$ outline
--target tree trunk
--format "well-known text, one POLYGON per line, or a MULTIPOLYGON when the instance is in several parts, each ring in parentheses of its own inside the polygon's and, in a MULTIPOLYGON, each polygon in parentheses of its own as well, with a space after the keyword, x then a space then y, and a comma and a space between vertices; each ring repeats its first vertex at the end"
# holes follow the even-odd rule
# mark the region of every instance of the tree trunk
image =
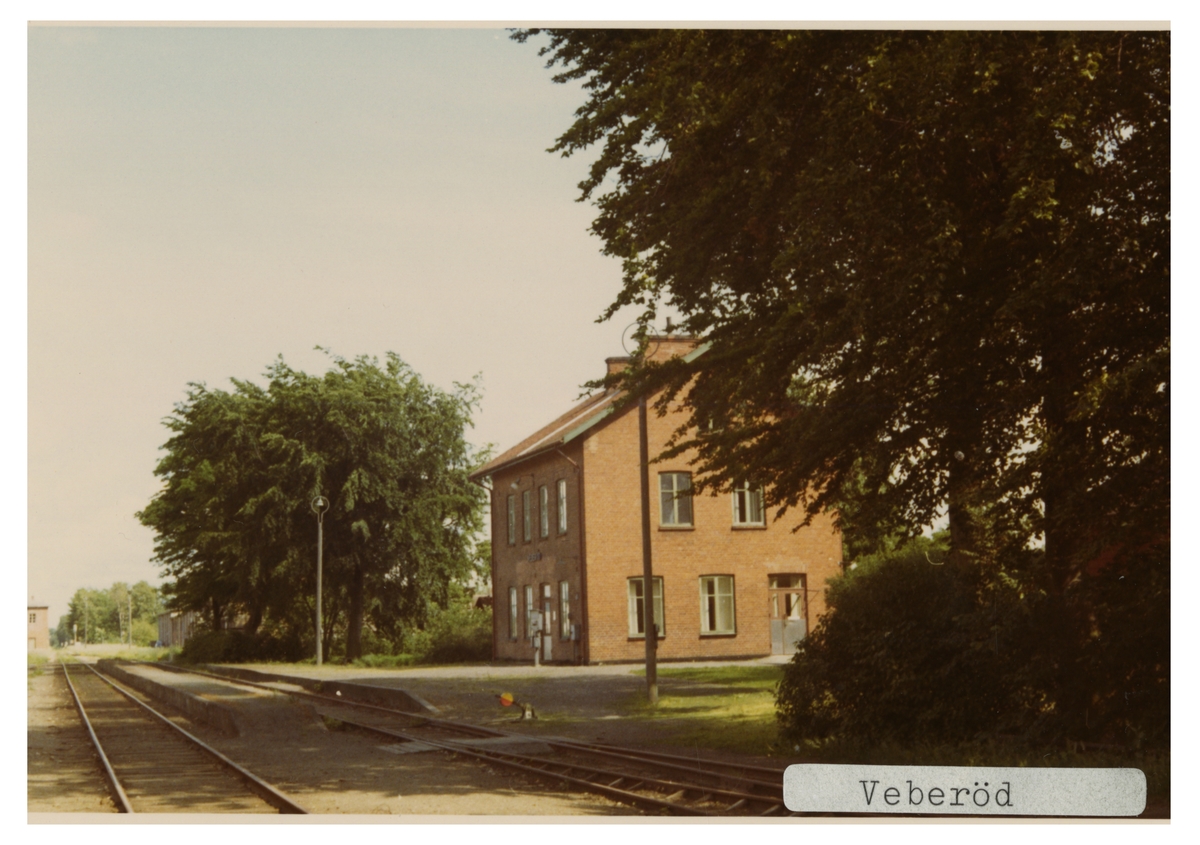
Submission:
MULTIPOLYGON (((1072 524, 1069 504, 1075 440, 1080 434, 1069 420, 1070 408, 1078 375, 1066 364, 1069 357, 1056 342, 1047 343, 1044 359, 1046 374, 1043 402, 1046 440, 1042 447, 1047 450, 1042 469, 1043 481, 1042 485, 1045 582, 1043 586, 1053 595, 1061 595, 1074 576, 1078 525, 1072 524)), ((1066 327, 1065 314, 1052 321, 1055 326, 1066 327)))
POLYGON ((254 603, 250 607, 247 621, 244 629, 247 634, 252 635, 256 633, 262 622, 263 612, 261 607, 258 603, 254 603))
POLYGON ((347 639, 345 661, 348 663, 362 656, 362 648, 361 637, 363 624, 365 571, 361 563, 356 563, 352 576, 350 586, 347 632, 347 639))
POLYGON ((950 561, 956 565, 978 561, 979 541, 976 510, 979 506, 979 469, 977 463, 980 459, 980 423, 969 410, 960 418, 958 426, 951 431, 947 441, 949 445, 949 476, 947 490, 948 529, 950 536, 950 561))

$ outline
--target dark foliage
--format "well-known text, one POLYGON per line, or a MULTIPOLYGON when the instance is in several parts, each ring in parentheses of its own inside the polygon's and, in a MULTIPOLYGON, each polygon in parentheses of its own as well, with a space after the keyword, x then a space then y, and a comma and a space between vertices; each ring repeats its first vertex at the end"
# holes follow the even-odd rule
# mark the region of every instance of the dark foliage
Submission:
MULTIPOLYGON (((855 553, 886 547, 949 515, 951 563, 977 570, 955 588, 1020 601, 1004 621, 1012 629, 1012 686, 1001 690, 1004 721, 1047 736, 1166 736, 1168 576, 1170 525, 1170 36, 1168 32, 1043 31, 554 30, 517 32, 516 39, 542 38, 557 81, 581 81, 587 98, 552 151, 598 153, 580 192, 599 209, 592 230, 623 264, 624 286, 604 316, 634 304, 648 326, 665 304, 683 315, 681 329, 705 341, 705 353, 611 376, 632 393, 659 391, 658 409, 678 402, 691 412, 666 455, 696 454, 696 488, 723 489, 750 475, 764 483, 769 506, 836 512, 855 553)), ((936 629, 909 647, 941 649, 932 659, 957 679, 982 647, 975 627, 956 627, 934 606, 936 629), (963 665, 942 663, 958 647, 963 665)), ((931 717, 949 733, 976 727, 936 706, 931 717)), ((907 690, 896 719, 926 711, 914 682, 907 690)))
POLYGON ((180 657, 183 662, 198 664, 207 663, 286 662, 298 660, 305 656, 298 641, 287 642, 265 634, 251 634, 235 630, 222 631, 202 631, 187 640, 180 653, 180 657))

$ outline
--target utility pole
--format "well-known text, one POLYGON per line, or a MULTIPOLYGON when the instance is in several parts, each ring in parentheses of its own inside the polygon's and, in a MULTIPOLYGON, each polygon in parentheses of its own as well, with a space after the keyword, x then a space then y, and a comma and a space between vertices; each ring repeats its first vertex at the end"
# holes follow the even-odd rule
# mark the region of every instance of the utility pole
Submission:
POLYGON ((133 619, 132 604, 132 595, 131 591, 128 595, 129 629, 129 644, 131 648, 133 647, 132 626, 133 619))
POLYGON ((90 639, 90 631, 89 627, 90 619, 90 597, 85 594, 85 645, 89 643, 90 639))
POLYGON ((647 408, 644 394, 638 402, 639 420, 641 508, 643 565, 643 592, 645 631, 645 649, 647 694, 649 703, 657 705, 658 699, 656 668, 656 650, 657 630, 655 621, 651 545, 650 497, 648 457, 647 408))

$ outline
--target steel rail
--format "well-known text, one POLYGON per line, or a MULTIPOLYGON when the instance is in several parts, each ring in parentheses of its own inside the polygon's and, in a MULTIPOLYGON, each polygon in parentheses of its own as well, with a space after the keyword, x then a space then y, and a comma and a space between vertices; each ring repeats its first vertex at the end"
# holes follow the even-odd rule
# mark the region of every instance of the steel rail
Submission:
MULTIPOLYGON (((691 783, 683 783, 654 777, 596 768, 573 763, 546 761, 527 755, 493 749, 479 749, 454 740, 441 740, 457 749, 464 748, 484 754, 531 760, 549 766, 557 766, 622 779, 656 784, 666 790, 694 791, 712 797, 721 796, 743 803, 752 802, 778 806, 781 802, 773 797, 691 783)), ((375 731, 411 741, 432 744, 430 740, 418 735, 379 726, 372 726, 346 720, 338 720, 354 727, 375 731)), ((515 739, 550 744, 541 738, 514 736, 515 739)))
MULTIPOLYGON (((624 781, 634 784, 652 783, 679 796, 691 791, 707 798, 721 796, 735 801, 722 812, 739 809, 752 803, 768 806, 763 815, 770 815, 783 807, 782 797, 760 795, 705 785, 692 784, 602 769, 590 768, 576 764, 555 763, 524 755, 490 749, 478 749, 463 745, 453 740, 436 740, 393 729, 338 718, 340 722, 352 727, 407 741, 418 742, 443 750, 497 763, 545 777, 568 781, 627 803, 677 811, 692 815, 718 815, 678 803, 617 788, 615 784, 624 781), (552 766, 615 778, 612 783, 607 784, 548 770, 552 766)), ((281 690, 269 685, 190 668, 172 667, 177 671, 200 675, 232 685, 242 685, 288 695, 314 699, 323 703, 354 707, 412 719, 435 726, 479 735, 539 741, 551 747, 594 754, 598 753, 585 743, 563 742, 482 727, 306 691, 281 690)), ((607 754, 632 762, 681 769, 695 775, 698 769, 637 758, 629 754, 607 754)), ((741 778, 746 783, 778 789, 779 785, 741 778)), ((725 776, 700 770, 700 774, 717 778, 725 776)))
POLYGON ((82 664, 115 690, 129 700, 142 708, 155 718, 176 731, 195 745, 215 758, 246 781, 252 791, 283 814, 309 814, 307 810, 289 797, 175 723, 170 719, 145 703, 88 664, 82 664))
MULTIPOLYGON (((676 797, 682 792, 693 791, 710 797, 719 791, 700 786, 670 783, 630 774, 600 770, 589 770, 582 766, 546 761, 520 754, 468 747, 452 740, 439 740, 417 736, 396 730, 339 719, 345 725, 390 737, 423 744, 451 753, 460 754, 531 773, 544 778, 548 777, 576 784, 587 790, 615 798, 623 803, 668 810, 694 816, 715 816, 715 813, 671 801, 618 788, 617 783, 627 781, 632 786, 648 783, 660 784, 667 788, 677 787, 676 797), (555 766, 570 771, 582 771, 597 775, 613 776, 615 780, 609 785, 562 772, 550 771, 549 766, 555 766), (532 761, 542 765, 532 765, 521 761, 532 761)), ((762 801, 760 796, 744 796, 762 801)))
POLYGON ((135 812, 129 798, 119 780, 96 734, 80 698, 70 678, 70 673, 65 662, 63 668, 63 673, 79 714, 84 725, 98 754, 108 781, 117 800, 118 811, 131 814, 135 812))
MULTIPOLYGON (((782 790, 782 770, 766 767, 692 758, 658 752, 556 738, 538 739, 553 747, 581 751, 622 760, 647 763, 692 774, 697 772, 697 763, 734 771, 762 771, 780 779, 776 781, 761 780, 737 774, 700 770, 703 775, 716 779, 722 778, 772 790, 782 790)), ((172 667, 177 671, 192 673, 233 684, 240 684, 284 694, 340 705, 375 711, 422 721, 467 733, 484 736, 528 738, 524 735, 386 707, 307 691, 282 690, 264 683, 235 678, 192 668, 172 667)))

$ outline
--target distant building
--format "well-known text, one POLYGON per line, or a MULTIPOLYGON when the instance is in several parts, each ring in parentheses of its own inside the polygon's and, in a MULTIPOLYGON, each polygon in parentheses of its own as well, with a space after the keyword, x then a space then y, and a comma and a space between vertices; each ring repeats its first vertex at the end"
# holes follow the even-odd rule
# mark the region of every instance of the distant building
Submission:
POLYGON ((193 611, 184 612, 166 612, 158 614, 158 644, 163 647, 176 646, 182 647, 193 634, 200 615, 193 611))
POLYGON ((48 606, 37 606, 30 604, 28 608, 28 650, 32 651, 36 649, 46 649, 50 647, 48 620, 48 606))
MULTIPOLYGON (((657 623, 660 660, 743 658, 792 653, 826 611, 825 581, 841 573, 842 540, 831 513, 818 514, 807 527, 798 516, 776 522, 763 503, 763 489, 748 479, 730 494, 692 497, 691 453, 651 465, 653 596, 644 596, 639 469, 639 430, 636 404, 614 407, 621 394, 611 391, 594 395, 475 472, 472 478, 491 481, 494 654, 496 659, 531 660, 536 646, 543 661, 592 663, 642 660, 648 617, 657 623)), ((672 432, 684 421, 680 410, 661 418, 649 413, 649 455, 661 453, 672 432)), ((652 360, 705 354, 690 337, 656 337, 652 360)), ((610 373, 629 367, 628 357, 607 359, 610 373)))

